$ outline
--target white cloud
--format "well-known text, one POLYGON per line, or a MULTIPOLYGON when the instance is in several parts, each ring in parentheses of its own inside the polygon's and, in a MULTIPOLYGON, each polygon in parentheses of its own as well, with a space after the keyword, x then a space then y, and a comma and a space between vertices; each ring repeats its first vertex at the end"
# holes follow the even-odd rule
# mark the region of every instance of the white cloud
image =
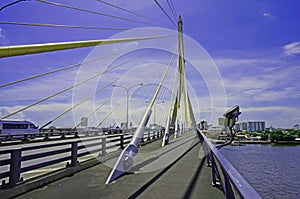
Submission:
POLYGON ((6 45, 8 42, 8 41, 5 35, 5 30, 4 29, 0 27, 0 44, 2 44, 6 45))
POLYGON ((241 111, 242 111, 241 119, 244 120, 252 120, 253 118, 257 118, 258 120, 262 120, 266 121, 267 125, 267 126, 274 125, 277 127, 290 128, 300 121, 299 119, 300 117, 300 109, 295 107, 287 106, 265 106, 263 107, 242 107, 241 111), (261 116, 258 118, 254 116, 256 116, 261 116))
POLYGON ((1 27, 0 30, 0 38, 4 38, 4 31, 1 27))
POLYGON ((264 14, 263 12, 263 17, 270 18, 274 17, 270 14, 271 13, 266 12, 264 14))
POLYGON ((293 111, 298 110, 297 108, 293 108, 288 106, 265 106, 263 107, 251 107, 243 108, 243 111, 246 112, 254 112, 269 111, 283 111, 281 110, 289 111, 293 111))
POLYGON ((286 56, 290 56, 298 54, 300 54, 300 41, 296 41, 291 43, 284 45, 286 46, 283 46, 284 53, 286 56))
POLYGON ((224 82, 229 95, 234 97, 241 96, 241 92, 247 98, 251 97, 251 100, 255 100, 262 101, 265 99, 269 99, 270 95, 277 94, 281 96, 280 98, 291 96, 292 92, 297 93, 297 89, 295 85, 298 78, 297 75, 299 68, 298 66, 292 66, 284 61, 276 59, 250 59, 230 58, 222 59, 215 59, 216 62, 222 70, 224 82), (290 86, 290 90, 283 90, 283 88, 286 88, 290 86))
MULTIPOLYGON (((72 86, 74 82, 75 71, 68 71, 68 72, 57 74, 55 80, 52 76, 46 77, 43 79, 34 79, 30 81, 25 82, 21 84, 17 84, 13 86, 6 87, 5 89, 1 89, 0 93, 1 95, 0 103, 5 104, 8 102, 16 102, 20 103, 25 101, 29 101, 34 102, 47 97, 55 93, 72 86)), ((71 90, 70 88, 69 92, 62 93, 56 97, 56 99, 69 98, 71 90)), ((27 103, 29 102, 24 102, 27 103)))

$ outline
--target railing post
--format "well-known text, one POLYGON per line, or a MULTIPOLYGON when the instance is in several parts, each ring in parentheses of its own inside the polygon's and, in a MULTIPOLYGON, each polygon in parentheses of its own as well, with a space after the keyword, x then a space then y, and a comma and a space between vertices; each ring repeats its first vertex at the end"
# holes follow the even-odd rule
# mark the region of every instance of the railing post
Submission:
POLYGON ((34 139, 36 135, 34 134, 30 134, 29 138, 30 136, 30 139, 34 139))
POLYGON ((216 186, 220 183, 217 182, 216 175, 216 170, 214 169, 218 169, 216 167, 215 161, 212 153, 211 155, 211 159, 212 173, 212 185, 215 186, 216 186))
POLYGON ((206 160, 207 158, 207 166, 210 167, 212 166, 211 161, 211 154, 209 153, 208 152, 206 156, 207 156, 206 160))
POLYGON ((206 142, 203 141, 205 140, 201 140, 201 142, 205 152, 207 159, 206 157, 207 162, 207 166, 210 167, 211 167, 211 158, 212 160, 211 153, 212 153, 209 148, 206 142))
POLYGON ((74 138, 79 138, 78 131, 75 131, 74 134, 74 138))
POLYGON ((28 135, 24 134, 22 140, 22 142, 26 142, 24 143, 29 142, 28 135))
POLYGON ((11 141, 13 137, 10 133, 9 135, 6 136, 6 141, 11 141))
POLYGON ((21 171, 21 158, 22 160, 21 153, 21 148, 15 148, 17 149, 12 149, 11 153, 10 166, 9 182, 9 186, 14 186, 21 181, 20 177, 21 171))
POLYGON ((143 145, 145 141, 144 138, 145 135, 141 135, 140 141, 141 139, 139 146, 140 148, 142 143, 143 145))
POLYGON ((148 134, 147 141, 150 141, 151 139, 150 135, 150 131, 148 131, 148 134))
POLYGON ((73 167, 77 165, 78 163, 77 158, 78 160, 78 141, 75 141, 71 143, 71 163, 66 165, 69 167, 73 167))
POLYGON ((226 198, 235 198, 232 188, 231 184, 230 183, 228 178, 229 178, 225 172, 223 170, 224 175, 225 173, 224 177, 224 179, 225 183, 224 181, 225 187, 225 194, 226 198))
POLYGON ((122 133, 120 136, 120 149, 124 149, 124 136, 122 133))
POLYGON ((102 140, 101 143, 101 152, 100 156, 105 156, 106 154, 106 137, 102 137, 101 140, 102 140))
POLYGON ((50 134, 49 133, 45 133, 45 137, 44 140, 46 141, 50 140, 50 134))
POLYGON ((65 139, 66 137, 65 138, 65 133, 63 132, 61 132, 61 139, 65 139))

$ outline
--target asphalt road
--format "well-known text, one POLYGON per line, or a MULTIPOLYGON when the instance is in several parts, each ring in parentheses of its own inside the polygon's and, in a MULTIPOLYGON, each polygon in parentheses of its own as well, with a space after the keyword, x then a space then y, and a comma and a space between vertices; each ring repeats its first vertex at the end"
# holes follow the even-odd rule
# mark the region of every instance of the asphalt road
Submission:
POLYGON ((219 189, 212 187, 211 168, 206 166, 205 155, 194 133, 187 133, 179 138, 172 140, 167 146, 162 148, 160 140, 147 145, 139 149, 139 153, 135 158, 135 165, 131 172, 123 176, 110 184, 106 185, 105 182, 116 159, 112 159, 106 162, 80 172, 71 177, 65 178, 32 191, 18 197, 19 199, 30 198, 35 199, 70 198, 74 199, 79 198, 85 198, 89 199, 98 198, 175 198, 225 198, 223 194, 219 189))

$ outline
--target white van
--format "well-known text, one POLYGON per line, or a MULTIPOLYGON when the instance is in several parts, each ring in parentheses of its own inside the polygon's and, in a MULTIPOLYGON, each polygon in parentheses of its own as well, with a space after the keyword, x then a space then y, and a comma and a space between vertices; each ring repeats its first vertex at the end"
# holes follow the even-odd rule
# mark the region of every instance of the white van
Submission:
POLYGON ((3 134, 36 134, 39 132, 38 127, 33 124, 33 123, 26 121, 16 121, 0 120, 0 135, 3 134))

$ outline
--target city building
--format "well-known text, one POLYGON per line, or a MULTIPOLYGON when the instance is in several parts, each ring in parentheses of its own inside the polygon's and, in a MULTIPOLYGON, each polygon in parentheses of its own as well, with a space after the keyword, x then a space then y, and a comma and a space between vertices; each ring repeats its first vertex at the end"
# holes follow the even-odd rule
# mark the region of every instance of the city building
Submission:
POLYGON ((235 126, 235 130, 238 131, 246 131, 250 132, 257 131, 265 131, 266 127, 265 126, 265 121, 248 121, 246 122, 241 122, 236 124, 235 126))
POLYGON ((86 117, 82 117, 81 120, 81 126, 83 127, 87 127, 88 125, 88 118, 86 117))

